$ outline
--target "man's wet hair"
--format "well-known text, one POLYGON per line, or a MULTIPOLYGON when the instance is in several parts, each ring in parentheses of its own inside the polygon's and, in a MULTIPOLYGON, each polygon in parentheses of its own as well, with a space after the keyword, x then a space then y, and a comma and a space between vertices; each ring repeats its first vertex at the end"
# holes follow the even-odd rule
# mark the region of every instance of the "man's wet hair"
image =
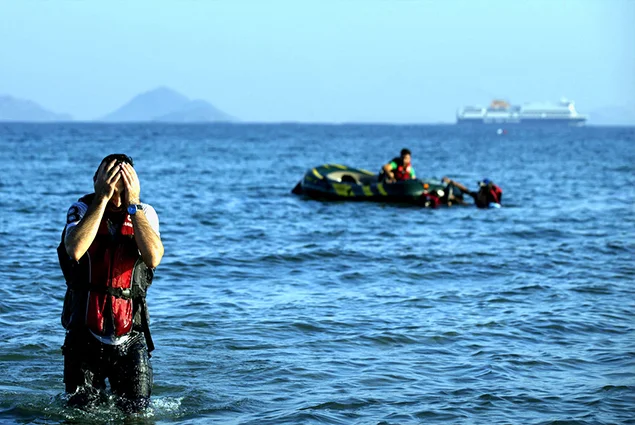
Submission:
POLYGON ((123 154, 111 154, 102 159, 102 160, 97 168, 93 178, 94 181, 97 177, 98 172, 100 168, 104 163, 108 163, 112 161, 113 160, 117 160, 117 163, 127 163, 133 167, 134 167, 134 163, 132 158, 130 156, 123 154))
POLYGON ((407 155, 411 155, 411 151, 408 149, 405 148, 401 150, 400 155, 402 157, 403 157, 407 155))

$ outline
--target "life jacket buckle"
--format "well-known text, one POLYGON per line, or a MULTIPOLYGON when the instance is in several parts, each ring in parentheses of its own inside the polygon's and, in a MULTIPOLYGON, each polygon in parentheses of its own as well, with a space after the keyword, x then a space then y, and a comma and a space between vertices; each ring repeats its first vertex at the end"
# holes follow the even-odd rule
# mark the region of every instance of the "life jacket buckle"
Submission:
POLYGON ((130 299, 132 298, 132 292, 130 289, 118 288, 108 288, 106 292, 110 295, 117 297, 117 298, 130 299))

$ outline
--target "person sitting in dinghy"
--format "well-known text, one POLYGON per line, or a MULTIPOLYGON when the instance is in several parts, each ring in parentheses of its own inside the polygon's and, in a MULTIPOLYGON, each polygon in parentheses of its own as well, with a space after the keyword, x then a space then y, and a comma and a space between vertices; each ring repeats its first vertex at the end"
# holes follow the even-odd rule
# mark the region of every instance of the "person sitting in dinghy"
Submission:
POLYGON ((395 158, 383 166, 380 175, 380 179, 389 183, 393 183, 397 181, 403 181, 417 178, 411 163, 411 150, 403 148, 400 153, 400 157, 395 158))
POLYGON ((462 184, 447 177, 443 177, 442 181, 447 184, 455 187, 461 191, 462 193, 470 195, 475 201, 475 205, 479 208, 500 208, 502 204, 502 189, 490 180, 486 178, 479 182, 478 181, 479 191, 471 191, 462 184))

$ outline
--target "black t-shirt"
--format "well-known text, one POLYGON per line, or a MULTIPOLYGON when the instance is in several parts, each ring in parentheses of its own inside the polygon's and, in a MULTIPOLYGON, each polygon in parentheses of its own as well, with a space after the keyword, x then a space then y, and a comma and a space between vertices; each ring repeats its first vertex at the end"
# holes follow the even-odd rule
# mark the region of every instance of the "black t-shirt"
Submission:
POLYGON ((480 193, 475 191, 471 191, 467 193, 474 199, 475 203, 478 208, 487 208, 489 205, 486 194, 480 195, 480 193))
POLYGON ((467 193, 474 199, 475 203, 478 208, 488 208, 490 205, 490 203, 494 203, 497 201, 494 199, 492 199, 492 195, 490 195, 486 190, 482 190, 477 192, 473 190, 467 193))

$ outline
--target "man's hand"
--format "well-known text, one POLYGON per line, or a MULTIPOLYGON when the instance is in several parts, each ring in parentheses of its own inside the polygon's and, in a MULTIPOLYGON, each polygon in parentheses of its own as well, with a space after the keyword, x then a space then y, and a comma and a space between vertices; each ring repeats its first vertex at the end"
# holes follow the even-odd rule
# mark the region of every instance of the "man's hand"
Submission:
POLYGON ((395 176, 393 171, 392 168, 391 163, 387 163, 389 164, 385 164, 382 168, 386 177, 383 179, 388 183, 392 183, 396 182, 395 176))
POLYGON ((116 160, 110 161, 112 162, 102 164, 102 165, 98 171, 96 178, 94 182, 94 187, 96 196, 106 200, 110 200, 114 193, 117 184, 121 176, 119 170, 119 166, 116 165, 116 160))
POLYGON ((126 206, 133 204, 140 204, 140 183, 136 172, 132 166, 126 163, 122 163, 120 167, 122 177, 124 182, 125 188, 125 192, 124 201, 126 206))

